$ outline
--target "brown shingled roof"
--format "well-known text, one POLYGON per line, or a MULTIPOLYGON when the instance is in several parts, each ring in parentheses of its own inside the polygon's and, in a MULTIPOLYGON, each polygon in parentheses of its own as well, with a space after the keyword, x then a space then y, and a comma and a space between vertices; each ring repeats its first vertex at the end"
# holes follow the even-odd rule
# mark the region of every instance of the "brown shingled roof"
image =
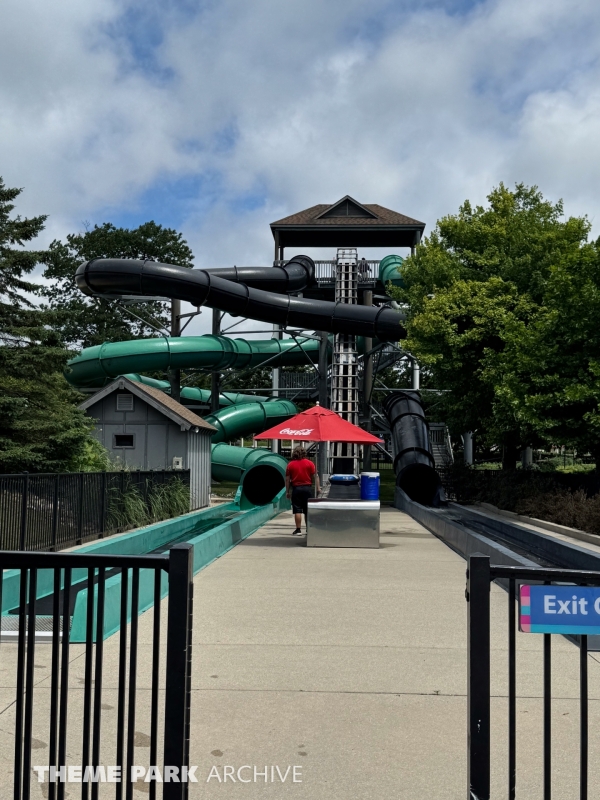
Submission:
POLYGON ((291 225, 317 225, 321 226, 336 225, 365 225, 369 226, 392 225, 424 225, 424 223, 377 204, 360 204, 377 218, 345 216, 320 218, 320 216, 328 210, 335 207, 341 200, 333 204, 319 204, 271 223, 272 226, 291 225))
POLYGON ((171 396, 156 388, 144 384, 137 381, 130 381, 140 390, 145 394, 150 396, 188 422, 193 426, 208 429, 212 431, 216 431, 216 428, 180 403, 174 400, 171 396))
POLYGON ((117 390, 127 389, 135 395, 140 396, 152 406, 181 426, 186 430, 194 426, 209 432, 217 431, 215 427, 175 400, 171 396, 160 390, 146 385, 138 381, 134 381, 124 376, 120 376, 107 386, 85 400, 78 407, 85 410, 109 394, 117 390))

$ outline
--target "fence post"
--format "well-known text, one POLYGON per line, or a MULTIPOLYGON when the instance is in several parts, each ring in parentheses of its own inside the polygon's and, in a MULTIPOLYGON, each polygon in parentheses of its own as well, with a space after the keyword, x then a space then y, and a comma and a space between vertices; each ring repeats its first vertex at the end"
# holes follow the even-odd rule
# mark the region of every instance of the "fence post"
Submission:
MULTIPOLYGON (((164 765, 181 768, 187 765, 188 744, 186 740, 189 733, 189 703, 190 687, 188 679, 191 663, 190 651, 191 645, 191 629, 190 622, 193 600, 193 546, 189 544, 181 544, 173 546, 169 552, 169 579, 165 709, 164 750, 164 765)), ((164 783, 163 800, 185 800, 188 796, 188 783, 164 783)))
POLYGON ((52 529, 52 550, 56 552, 57 538, 59 495, 59 484, 60 474, 56 472, 55 476, 54 487, 53 506, 52 529))
POLYGON ((25 550, 28 515, 29 478, 29 473, 25 471, 23 482, 23 484, 21 518, 20 545, 20 550, 25 550))
POLYGON ((106 509, 107 480, 107 474, 105 469, 102 473, 101 492, 101 505, 100 528, 100 538, 104 537, 105 528, 106 530, 106 509))
POLYGON ((466 597, 468 613, 468 712, 468 775, 467 800, 489 800, 490 796, 490 560, 488 556, 473 553, 468 560, 466 597))
POLYGON ((77 535, 76 544, 79 545, 82 543, 83 517, 83 508, 84 486, 84 473, 80 471, 79 476, 79 505, 78 512, 77 535))

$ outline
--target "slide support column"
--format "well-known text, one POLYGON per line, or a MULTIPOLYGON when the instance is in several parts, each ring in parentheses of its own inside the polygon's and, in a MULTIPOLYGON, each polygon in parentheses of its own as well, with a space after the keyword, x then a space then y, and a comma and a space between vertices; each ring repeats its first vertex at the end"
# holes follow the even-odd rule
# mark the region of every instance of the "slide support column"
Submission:
MULTIPOLYGON (((280 367, 272 367, 272 397, 279 397, 280 375, 280 367)), ((273 339, 282 340, 282 333, 281 326, 274 324, 273 327, 273 339)), ((273 453, 280 453, 280 441, 275 439, 271 441, 271 449, 273 453)))
MULTIPOLYGON (((211 413, 214 413, 219 410, 220 380, 220 372, 211 372, 211 413)), ((217 309, 212 309, 212 334, 216 336, 220 335, 221 312, 217 309)))
MULTIPOLYGON (((180 318, 181 312, 181 301, 177 299, 171 299, 171 337, 179 337, 181 334, 181 322, 180 318)), ((170 392, 171 396, 176 402, 180 402, 181 378, 181 374, 180 370, 168 370, 168 378, 170 386, 170 392)))
POLYGON ((464 461, 465 466, 472 466, 474 462, 473 433, 470 431, 463 433, 464 461))
MULTIPOLYGON (((373 339, 365 336, 365 353, 363 365, 363 404, 364 426, 366 431, 371 432, 371 397, 373 385, 373 362, 372 355, 367 355, 372 348, 373 344, 373 339)), ((367 472, 371 470, 371 455, 372 449, 370 444, 363 447, 363 470, 367 472)), ((373 294, 372 290, 367 290, 363 292, 363 305, 368 306, 373 306, 373 294)))
POLYGON ((418 361, 412 356, 411 362, 412 366, 411 381, 411 388, 414 390, 420 390, 420 367, 418 361))
MULTIPOLYGON (((324 408, 329 408, 329 401, 327 389, 327 355, 329 343, 328 332, 320 332, 320 339, 318 369, 319 373, 318 378, 318 401, 320 406, 324 408)), ((320 442, 318 446, 318 454, 317 469, 323 485, 324 477, 329 471, 327 461, 327 442, 320 442)))

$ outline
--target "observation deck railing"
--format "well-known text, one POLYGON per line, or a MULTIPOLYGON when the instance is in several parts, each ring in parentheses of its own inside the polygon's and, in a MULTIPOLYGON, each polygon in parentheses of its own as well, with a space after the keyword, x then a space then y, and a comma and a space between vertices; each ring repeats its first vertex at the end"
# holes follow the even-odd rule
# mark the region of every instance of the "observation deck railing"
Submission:
MULTIPOLYGON (((334 284, 335 280, 337 264, 335 260, 318 260, 314 262, 315 264, 315 277, 320 285, 334 284)), ((379 275, 379 260, 366 260, 365 262, 359 261, 359 285, 364 286, 375 285, 379 275)), ((273 262, 273 266, 284 266, 289 260, 277 260, 273 262)))

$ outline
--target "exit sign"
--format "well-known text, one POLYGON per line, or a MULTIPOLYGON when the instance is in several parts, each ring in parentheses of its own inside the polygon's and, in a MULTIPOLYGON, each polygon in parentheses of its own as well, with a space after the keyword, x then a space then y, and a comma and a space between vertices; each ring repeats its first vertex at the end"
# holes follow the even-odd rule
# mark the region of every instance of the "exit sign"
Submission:
POLYGON ((533 585, 520 585, 519 617, 519 630, 528 633, 546 633, 587 635, 600 634, 600 587, 533 585))

